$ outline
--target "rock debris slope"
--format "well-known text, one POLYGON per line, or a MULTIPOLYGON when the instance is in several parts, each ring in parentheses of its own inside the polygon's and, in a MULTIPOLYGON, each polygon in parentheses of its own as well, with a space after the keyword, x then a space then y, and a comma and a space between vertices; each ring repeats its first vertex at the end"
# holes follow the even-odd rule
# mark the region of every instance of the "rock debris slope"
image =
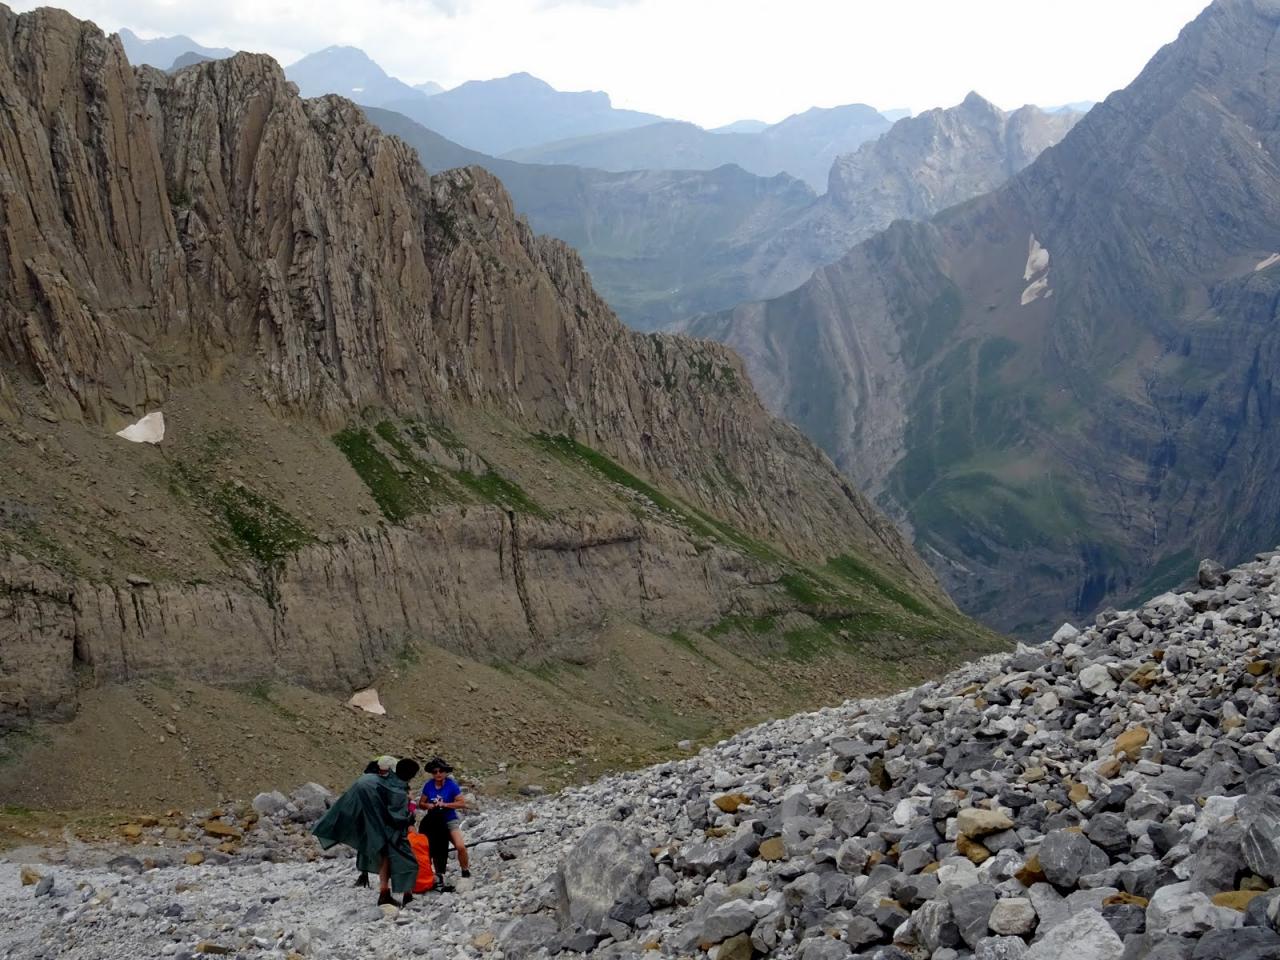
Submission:
POLYGON ((926 566, 813 445, 763 410, 734 355, 714 344, 628 332, 596 294, 576 253, 517 220, 502 184, 478 168, 429 177, 408 145, 373 128, 353 104, 332 96, 303 101, 272 59, 248 53, 167 73, 129 66, 117 39, 54 9, 18 15, 0 7, 0 171, 0 444, 10 469, 0 474, 0 726, 72 713, 82 684, 176 676, 232 685, 274 680, 349 693, 420 643, 503 663, 591 653, 591 638, 614 617, 666 631, 733 626, 798 611, 821 637, 881 631, 847 622, 886 604, 907 618, 957 618, 926 566), (166 425, 160 450, 115 435, 155 412, 166 425))
POLYGON ((174 867, 184 847, 154 850, 160 868, 133 877, 149 847, 113 866, 36 866, 45 888, 18 886, 19 864, 6 866, 0 916, 17 934, 10 955, 89 957, 141 952, 186 956, 200 944, 261 956, 431 956, 659 955, 881 960, 1222 958, 1259 960, 1280 956, 1280 732, 1280 550, 1230 571, 1206 560, 1195 591, 1158 596, 1135 610, 1103 612, 1083 631, 1066 624, 1042 646, 988 658, 890 699, 857 701, 750 729, 696 756, 481 814, 468 823, 473 838, 541 830, 477 854, 476 882, 410 907, 391 920, 349 891, 350 861, 294 862, 309 846, 299 826, 326 802, 322 787, 257 797, 238 825, 209 819, 186 835, 249 831, 213 864, 174 867))
POLYGON ((862 244, 788 295, 710 318, 689 328, 735 346, 770 405, 799 425, 890 512, 906 518, 920 547, 964 609, 1003 629, 1033 635, 1053 622, 1165 590, 1193 572, 1197 555, 1244 556, 1275 540, 1274 369, 1280 167, 1274 125, 1280 6, 1270 0, 1217 0, 1154 57, 1134 83, 1097 106, 1056 145, 998 190, 943 212, 928 224, 897 224, 862 244))

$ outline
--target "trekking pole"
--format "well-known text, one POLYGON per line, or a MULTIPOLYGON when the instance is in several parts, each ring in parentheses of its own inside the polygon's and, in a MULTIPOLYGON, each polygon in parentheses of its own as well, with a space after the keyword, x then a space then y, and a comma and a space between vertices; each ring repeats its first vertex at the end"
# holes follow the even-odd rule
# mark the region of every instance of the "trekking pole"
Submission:
POLYGON ((500 836, 492 837, 470 842, 467 847, 473 848, 483 844, 494 843, 510 839, 543 833, 542 829, 528 831, 518 832, 500 836))

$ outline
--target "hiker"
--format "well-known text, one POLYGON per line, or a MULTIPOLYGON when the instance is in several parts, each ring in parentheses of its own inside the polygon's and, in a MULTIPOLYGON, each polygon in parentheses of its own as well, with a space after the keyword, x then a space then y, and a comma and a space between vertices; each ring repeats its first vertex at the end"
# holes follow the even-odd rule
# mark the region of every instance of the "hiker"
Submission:
POLYGON ((425 810, 424 821, 439 889, 446 890, 445 881, 449 843, 457 850, 462 877, 470 878, 469 859, 460 828, 459 810, 465 809, 466 803, 459 785, 450 775, 453 768, 437 755, 427 763, 426 770, 431 776, 424 784, 419 808, 425 810))
POLYGON ((408 838, 418 864, 418 872, 416 881, 412 892, 416 895, 432 890, 434 886, 434 873, 430 853, 430 846, 428 838, 421 830, 421 823, 415 828, 411 829, 408 838))
POLYGON ((325 850, 341 842, 355 849, 358 869, 365 873, 378 871, 380 882, 378 905, 402 906, 412 901, 412 889, 417 879, 418 865, 407 836, 411 819, 408 809, 408 782, 418 773, 419 765, 411 759, 396 760, 390 757, 381 757, 377 762, 377 772, 362 774, 311 830, 325 850), (404 895, 401 903, 397 903, 392 894, 393 890, 404 895))
MULTIPOLYGON (((382 756, 370 760, 363 770, 363 774, 378 774, 380 770, 382 761, 388 762, 385 770, 390 771, 393 759, 389 756, 382 756)), ((366 888, 369 886, 369 875, 367 871, 361 869, 354 884, 355 887, 366 888)))

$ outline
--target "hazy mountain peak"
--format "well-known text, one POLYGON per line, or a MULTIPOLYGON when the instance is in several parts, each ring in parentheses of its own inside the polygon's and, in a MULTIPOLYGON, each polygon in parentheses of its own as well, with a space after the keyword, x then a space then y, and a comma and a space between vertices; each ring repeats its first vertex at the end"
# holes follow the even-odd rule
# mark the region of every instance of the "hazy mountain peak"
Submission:
POLYGON ((172 69, 177 59, 188 53, 195 54, 205 59, 225 59, 236 52, 228 48, 215 48, 203 46, 188 36, 180 35, 143 39, 127 27, 122 27, 117 32, 130 63, 135 66, 145 64, 165 70, 172 69))
POLYGON ((960 105, 962 107, 969 110, 983 110, 1003 114, 1004 111, 976 91, 970 91, 965 97, 960 105))
POLYGON ((427 100, 426 94, 391 76, 362 49, 348 45, 331 45, 301 58, 286 68, 287 77, 297 84, 303 97, 313 97, 329 94, 338 94, 361 104, 376 106, 407 100, 427 100))

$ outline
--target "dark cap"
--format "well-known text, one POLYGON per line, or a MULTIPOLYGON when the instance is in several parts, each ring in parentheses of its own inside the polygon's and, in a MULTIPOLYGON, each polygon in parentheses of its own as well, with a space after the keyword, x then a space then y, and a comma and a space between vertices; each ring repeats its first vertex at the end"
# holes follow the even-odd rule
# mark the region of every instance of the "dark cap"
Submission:
POLYGON ((447 773, 451 773, 453 769, 443 758, 436 756, 426 763, 425 768, 428 773, 433 773, 439 770, 447 773))

